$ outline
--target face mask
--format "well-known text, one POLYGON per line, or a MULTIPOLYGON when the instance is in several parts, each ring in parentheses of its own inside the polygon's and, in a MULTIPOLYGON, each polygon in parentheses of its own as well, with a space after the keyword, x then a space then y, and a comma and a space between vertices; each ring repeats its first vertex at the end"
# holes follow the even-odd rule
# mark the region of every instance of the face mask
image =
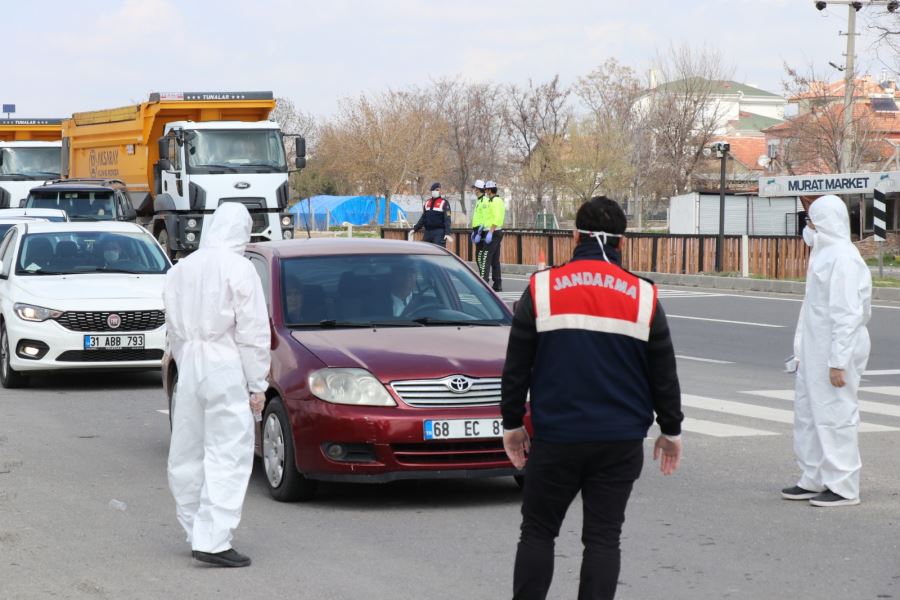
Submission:
POLYGON ((815 242, 816 236, 816 231, 808 227, 804 227, 802 235, 804 241, 809 247, 813 247, 815 242))
POLYGON ((104 252, 104 257, 107 262, 116 262, 119 258, 119 252, 114 250, 108 250, 104 252))
POLYGON ((439 198, 441 194, 442 193, 438 190, 433 190, 431 193, 432 198, 439 198))
POLYGON ((619 238, 624 237, 620 234, 612 234, 601 231, 587 231, 578 229, 577 231, 582 234, 592 237, 597 241, 603 255, 603 257, 606 262, 610 262, 605 252, 604 245, 608 243, 608 238, 619 238))

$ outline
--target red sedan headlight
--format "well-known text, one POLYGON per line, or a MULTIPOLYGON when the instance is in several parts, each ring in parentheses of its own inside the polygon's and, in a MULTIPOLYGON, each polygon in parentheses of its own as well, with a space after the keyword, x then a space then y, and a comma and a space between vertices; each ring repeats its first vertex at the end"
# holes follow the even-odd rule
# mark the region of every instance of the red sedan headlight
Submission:
POLYGON ((325 368, 313 372, 309 377, 309 388, 313 395, 324 401, 337 404, 368 406, 396 406, 396 403, 379 380, 366 370, 351 368, 325 368))

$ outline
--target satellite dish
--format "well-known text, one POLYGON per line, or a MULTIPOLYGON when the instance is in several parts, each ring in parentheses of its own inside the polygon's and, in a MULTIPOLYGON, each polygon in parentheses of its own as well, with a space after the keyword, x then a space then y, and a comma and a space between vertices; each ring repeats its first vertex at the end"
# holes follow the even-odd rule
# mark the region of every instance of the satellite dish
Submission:
POLYGON ((769 166, 771 162, 771 158, 768 155, 764 154, 758 158, 757 163, 760 167, 765 168, 769 166))

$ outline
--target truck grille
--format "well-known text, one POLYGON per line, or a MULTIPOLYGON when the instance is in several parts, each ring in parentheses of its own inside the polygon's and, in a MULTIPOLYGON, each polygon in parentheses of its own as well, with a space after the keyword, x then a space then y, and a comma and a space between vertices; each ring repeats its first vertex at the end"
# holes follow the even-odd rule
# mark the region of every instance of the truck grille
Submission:
POLYGON ((430 380, 412 380, 392 382, 391 386, 403 402, 412 407, 421 408, 444 407, 474 407, 499 405, 501 397, 501 378, 471 378, 459 375, 455 375, 446 378, 430 380))
POLYGON ((81 351, 75 350, 63 352, 56 360, 59 362, 89 362, 93 363, 104 362, 117 362, 140 361, 161 360, 163 356, 163 350, 159 349, 135 349, 131 350, 95 350, 81 351))
POLYGON ((392 444, 391 448, 398 463, 409 466, 442 464, 446 465, 455 464, 484 464, 495 463, 499 466, 508 466, 508 461, 501 439, 488 441, 460 442, 432 442, 408 444, 392 444))
POLYGON ((98 312, 65 312, 55 320, 68 330, 87 332, 112 331, 120 332, 141 331, 155 330, 165 324, 165 312, 160 310, 150 310, 148 311, 126 311, 118 312, 114 311, 98 312), (115 329, 109 326, 108 319, 111 314, 117 314, 121 320, 121 325, 115 329))

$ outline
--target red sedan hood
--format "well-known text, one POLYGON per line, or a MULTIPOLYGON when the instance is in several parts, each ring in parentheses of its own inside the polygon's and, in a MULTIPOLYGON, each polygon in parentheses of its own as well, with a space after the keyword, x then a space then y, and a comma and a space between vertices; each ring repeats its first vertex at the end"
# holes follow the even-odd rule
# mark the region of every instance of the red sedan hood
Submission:
POLYGON ((502 374, 510 328, 506 326, 430 327, 402 327, 377 329, 353 329, 320 331, 294 331, 292 336, 330 367, 365 368, 385 383, 407 379, 428 379, 460 374, 472 377, 498 377, 502 374))

